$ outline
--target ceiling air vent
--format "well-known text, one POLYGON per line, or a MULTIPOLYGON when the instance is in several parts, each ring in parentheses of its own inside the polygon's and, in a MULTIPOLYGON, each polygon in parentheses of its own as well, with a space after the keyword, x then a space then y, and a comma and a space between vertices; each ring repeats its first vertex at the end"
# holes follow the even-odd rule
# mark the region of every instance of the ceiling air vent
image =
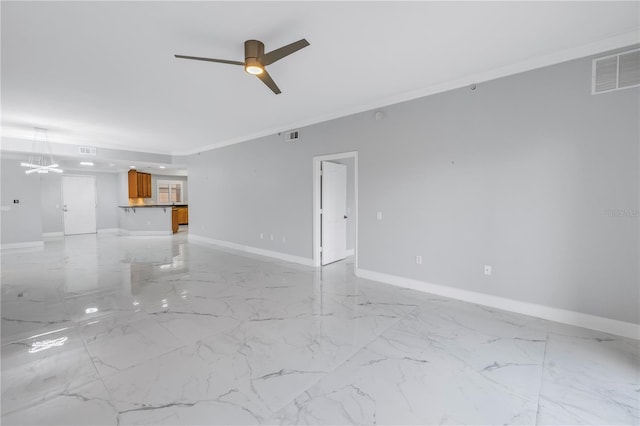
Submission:
POLYGON ((299 130, 293 130, 285 133, 285 141, 290 142, 299 141, 300 139, 300 134, 299 130))
POLYGON ((79 153, 82 155, 97 155, 97 152, 95 147, 81 146, 79 148, 79 153))
POLYGON ((592 94, 596 94, 638 86, 640 86, 640 49, 595 59, 592 66, 592 94))

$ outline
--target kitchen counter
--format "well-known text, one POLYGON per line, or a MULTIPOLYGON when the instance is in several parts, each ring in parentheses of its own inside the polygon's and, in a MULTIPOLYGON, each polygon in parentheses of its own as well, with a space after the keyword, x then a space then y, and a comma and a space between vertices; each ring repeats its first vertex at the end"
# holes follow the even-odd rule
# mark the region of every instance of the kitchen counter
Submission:
POLYGON ((181 207, 188 207, 188 204, 150 204, 146 205, 125 205, 117 206, 120 208, 127 209, 148 208, 160 208, 181 207))
POLYGON ((131 235, 170 235, 176 232, 179 224, 188 224, 188 204, 149 204, 145 205, 119 205, 119 227, 122 232, 131 235))
POLYGON ((144 206, 119 206, 119 227, 122 232, 129 235, 172 235, 172 211, 175 210, 172 205, 150 205, 144 206))

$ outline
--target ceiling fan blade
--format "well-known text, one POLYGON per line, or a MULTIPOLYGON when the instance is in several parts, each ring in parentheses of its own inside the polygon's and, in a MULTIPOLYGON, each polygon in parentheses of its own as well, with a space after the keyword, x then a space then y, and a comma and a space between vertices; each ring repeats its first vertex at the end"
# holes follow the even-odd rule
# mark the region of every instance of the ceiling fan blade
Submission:
POLYGON ((255 76, 259 78, 259 79, 263 81, 275 94, 280 94, 281 92, 277 85, 276 84, 266 70, 265 68, 262 73, 255 76))
POLYGON ((310 45, 310 44, 305 38, 290 44, 274 50, 263 55, 262 58, 259 58, 260 62, 265 66, 269 65, 299 50, 310 45))
POLYGON ((220 63, 230 64, 235 65, 240 65, 244 66, 245 64, 244 62, 219 59, 209 58, 199 57, 180 55, 174 55, 176 58, 187 59, 205 61, 220 63))

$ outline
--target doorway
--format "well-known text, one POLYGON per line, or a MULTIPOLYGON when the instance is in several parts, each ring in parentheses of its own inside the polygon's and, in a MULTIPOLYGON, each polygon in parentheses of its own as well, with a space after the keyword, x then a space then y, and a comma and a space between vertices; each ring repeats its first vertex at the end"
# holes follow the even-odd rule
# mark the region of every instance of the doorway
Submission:
POLYGON ((64 235, 70 235, 97 233, 96 220, 96 206, 97 202, 96 191, 96 179, 92 176, 62 176, 63 213, 64 223, 64 235))
POLYGON ((358 222, 358 161, 357 152, 340 153, 313 157, 313 183, 314 187, 313 210, 313 262, 315 266, 322 266, 345 258, 351 255, 355 255, 355 264, 357 268, 358 258, 357 244, 358 222))

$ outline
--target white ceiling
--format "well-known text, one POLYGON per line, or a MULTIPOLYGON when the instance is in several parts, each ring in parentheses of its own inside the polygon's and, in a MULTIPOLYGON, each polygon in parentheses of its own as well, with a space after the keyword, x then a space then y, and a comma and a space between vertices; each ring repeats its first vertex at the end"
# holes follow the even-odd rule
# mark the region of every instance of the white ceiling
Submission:
POLYGON ((2 138, 31 144, 34 126, 49 128, 50 141, 169 154, 187 154, 285 130, 565 60, 639 42, 640 2, 265 2, 1 2, 2 138), (252 38, 263 40, 268 51, 305 37, 312 45, 270 66, 269 72, 284 93, 275 95, 257 79, 236 66, 175 59, 176 54, 243 60, 243 41, 252 38))

